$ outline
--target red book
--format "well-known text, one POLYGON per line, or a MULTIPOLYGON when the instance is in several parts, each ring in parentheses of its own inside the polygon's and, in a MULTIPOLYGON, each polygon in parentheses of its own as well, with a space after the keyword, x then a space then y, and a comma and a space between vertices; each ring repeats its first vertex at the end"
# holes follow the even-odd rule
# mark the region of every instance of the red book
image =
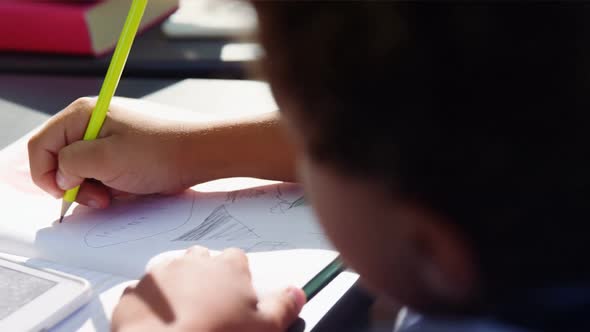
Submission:
MULTIPOLYGON (((83 55, 100 55, 108 52, 115 47, 132 1, 128 0, 72 1, 0 0, 0 50, 57 53, 83 55)), ((140 31, 144 30, 150 26, 158 23, 174 12, 178 7, 178 0, 149 0, 141 25, 140 31)))

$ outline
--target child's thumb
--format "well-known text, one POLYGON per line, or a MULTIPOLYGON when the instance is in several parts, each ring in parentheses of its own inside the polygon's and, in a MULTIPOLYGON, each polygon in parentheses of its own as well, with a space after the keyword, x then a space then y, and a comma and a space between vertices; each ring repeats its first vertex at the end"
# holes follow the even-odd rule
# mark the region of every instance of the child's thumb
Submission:
POLYGON ((112 176, 113 169, 109 166, 112 161, 110 156, 113 154, 109 151, 114 144, 109 144, 110 137, 89 141, 77 141, 61 149, 58 156, 58 169, 56 175, 56 184, 63 190, 67 190, 75 187, 81 184, 85 178, 92 178, 100 181, 114 177, 112 176))
POLYGON ((302 308, 306 301, 306 297, 304 293, 300 288, 290 287, 282 291, 265 297, 260 300, 258 304, 258 309, 262 316, 265 323, 270 325, 272 331, 285 331, 297 318, 302 308))

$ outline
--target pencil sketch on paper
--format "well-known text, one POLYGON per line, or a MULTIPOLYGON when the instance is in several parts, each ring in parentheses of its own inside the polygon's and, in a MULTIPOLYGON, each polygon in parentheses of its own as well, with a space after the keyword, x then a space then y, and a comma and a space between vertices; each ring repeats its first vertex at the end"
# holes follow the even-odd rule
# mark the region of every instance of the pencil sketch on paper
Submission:
POLYGON ((234 241, 245 241, 258 239, 259 237, 253 230, 230 214, 225 205, 221 205, 214 210, 200 225, 176 238, 172 241, 198 241, 211 240, 234 241))
POLYGON ((271 207, 270 212, 274 214, 285 214, 290 210, 298 207, 307 206, 307 201, 303 195, 299 196, 295 199, 291 199, 285 198, 280 186, 276 186, 276 192, 275 197, 278 202, 273 206, 271 207))
POLYGON ((289 207, 289 209, 296 208, 296 207, 305 206, 307 205, 307 201, 306 201, 304 196, 301 196, 294 201, 293 201, 289 207))
POLYGON ((91 248, 102 248, 150 238, 179 229, 186 224, 192 217, 196 198, 193 191, 189 194, 181 196, 162 197, 148 196, 135 201, 122 204, 102 213, 110 215, 87 231, 84 237, 85 245, 91 248))
POLYGON ((257 243, 250 247, 243 248, 245 252, 258 252, 271 251, 284 250, 295 249, 296 247, 292 245, 287 242, 279 241, 262 241, 257 243))
POLYGON ((261 188, 255 188, 251 189, 239 190, 228 192, 226 198, 226 202, 234 203, 238 200, 244 198, 253 199, 258 198, 266 194, 265 190, 261 188))

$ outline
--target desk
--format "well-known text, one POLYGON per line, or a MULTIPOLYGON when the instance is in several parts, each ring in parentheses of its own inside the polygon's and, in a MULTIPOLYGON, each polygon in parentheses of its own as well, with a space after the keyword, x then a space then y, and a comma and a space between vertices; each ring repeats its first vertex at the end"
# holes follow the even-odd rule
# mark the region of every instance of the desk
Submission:
MULTIPOLYGON (((259 82, 212 80, 183 80, 126 79, 121 82, 118 95, 149 100, 198 112, 230 114, 250 113, 257 110, 274 111, 276 107, 265 84, 259 82)), ((67 78, 61 77, 0 75, 0 148, 4 147, 42 123, 77 97, 97 94, 102 80, 93 78, 67 78)), ((334 298, 334 292, 341 292, 335 295, 340 299, 318 323, 312 331, 343 331, 358 330, 368 325, 368 309, 372 299, 359 287, 346 288, 342 297, 343 289, 333 282, 313 300, 331 302, 334 298)), ((308 318, 314 314, 306 313, 308 318)))
MULTIPOLYGON (((128 60, 125 70, 125 77, 145 77, 178 78, 198 77, 205 78, 231 78, 235 79, 244 77, 243 62, 221 61, 221 54, 224 47, 232 41, 220 39, 200 39, 172 40, 165 37, 158 25, 138 36, 128 60)), ((76 56, 24 53, 10 53, 2 52, 0 56, 0 73, 90 76, 104 76, 110 61, 111 54, 96 58, 88 56, 76 56)))

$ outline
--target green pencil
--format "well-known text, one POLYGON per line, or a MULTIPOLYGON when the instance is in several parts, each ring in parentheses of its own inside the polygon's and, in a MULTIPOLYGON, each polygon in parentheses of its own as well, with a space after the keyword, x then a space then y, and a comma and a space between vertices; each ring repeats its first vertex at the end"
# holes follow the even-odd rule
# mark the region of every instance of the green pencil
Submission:
POLYGON ((303 290, 306 295, 308 301, 311 299, 325 287, 339 274, 344 270, 344 266, 340 259, 339 255, 328 265, 323 269, 303 287, 303 290))
MULTIPOLYGON (((106 117, 110 103, 115 93, 134 40, 140 25, 148 0, 133 0, 110 64, 104 81, 98 97, 96 106, 92 113, 84 135, 84 140, 93 140, 97 138, 106 117)), ((66 191, 63 198, 60 219, 61 223, 70 206, 76 199, 79 190, 79 186, 66 191)))

